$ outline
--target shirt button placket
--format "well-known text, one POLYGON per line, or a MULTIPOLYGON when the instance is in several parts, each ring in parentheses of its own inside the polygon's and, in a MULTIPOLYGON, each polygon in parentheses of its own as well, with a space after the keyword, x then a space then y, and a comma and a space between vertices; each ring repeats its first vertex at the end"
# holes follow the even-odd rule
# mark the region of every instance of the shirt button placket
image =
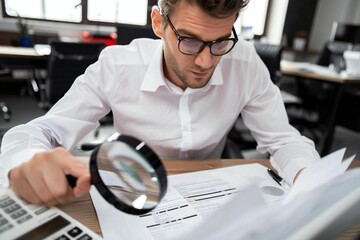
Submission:
POLYGON ((187 151, 191 149, 193 144, 192 144, 191 121, 190 115, 189 104, 189 94, 183 94, 180 99, 179 104, 179 112, 181 124, 182 137, 181 148, 181 152, 180 157, 182 158, 186 158, 187 156, 186 150, 187 151))

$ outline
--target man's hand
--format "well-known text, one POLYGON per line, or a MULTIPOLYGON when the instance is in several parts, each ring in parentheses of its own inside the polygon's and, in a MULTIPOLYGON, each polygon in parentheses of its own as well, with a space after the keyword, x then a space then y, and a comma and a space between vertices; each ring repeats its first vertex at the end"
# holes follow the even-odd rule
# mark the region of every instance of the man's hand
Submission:
POLYGON ((57 148, 53 150, 35 154, 31 160, 11 170, 9 174, 10 181, 10 185, 14 192, 27 201, 36 204, 50 204, 48 205, 64 204, 70 201, 74 197, 79 197, 83 194, 89 191, 90 185, 90 175, 89 168, 69 153, 69 152, 62 148, 57 148), (66 179, 67 174, 71 175, 77 178, 76 186, 72 189, 66 179))

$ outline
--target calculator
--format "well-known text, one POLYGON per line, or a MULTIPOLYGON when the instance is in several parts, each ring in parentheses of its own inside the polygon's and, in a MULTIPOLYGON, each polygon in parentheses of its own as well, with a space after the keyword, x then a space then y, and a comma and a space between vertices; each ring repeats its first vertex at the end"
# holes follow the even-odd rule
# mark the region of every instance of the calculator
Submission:
POLYGON ((92 239, 96 240, 102 238, 79 222, 62 211, 58 208, 44 205, 38 205, 30 204, 16 196, 12 190, 0 188, 0 239, 5 240, 9 239, 26 240, 30 239, 33 240, 38 239, 55 240, 88 240, 92 239))

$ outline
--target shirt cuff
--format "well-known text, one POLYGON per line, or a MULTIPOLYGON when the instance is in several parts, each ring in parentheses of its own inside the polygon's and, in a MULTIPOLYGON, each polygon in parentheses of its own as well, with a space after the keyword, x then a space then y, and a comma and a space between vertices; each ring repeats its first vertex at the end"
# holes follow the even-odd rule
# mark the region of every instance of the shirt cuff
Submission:
POLYGON ((316 161, 320 160, 319 155, 315 152, 304 149, 298 148, 296 153, 296 149, 290 149, 293 151, 279 150, 274 154, 275 155, 270 157, 270 161, 272 165, 278 172, 281 177, 285 179, 288 183, 293 184, 296 174, 301 170, 312 165, 316 161))
POLYGON ((4 188, 9 188, 10 184, 9 177, 9 172, 14 168, 31 159, 35 153, 45 150, 41 149, 43 150, 37 149, 32 149, 30 150, 24 150, 10 156, 8 156, 5 154, 1 156, 0 161, 0 185, 4 188))

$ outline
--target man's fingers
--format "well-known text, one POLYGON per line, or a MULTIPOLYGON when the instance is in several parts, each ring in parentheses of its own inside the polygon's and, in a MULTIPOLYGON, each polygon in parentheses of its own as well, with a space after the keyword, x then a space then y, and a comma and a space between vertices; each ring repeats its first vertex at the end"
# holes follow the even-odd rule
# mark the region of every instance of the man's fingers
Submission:
POLYGON ((19 196, 32 203, 44 203, 52 205, 60 203, 61 204, 67 203, 72 198, 75 196, 80 196, 84 193, 88 192, 90 187, 90 174, 89 167, 71 155, 69 152, 62 148, 56 148, 56 149, 35 154, 32 159, 11 170, 9 175, 11 184, 11 187, 19 196), (74 188, 71 188, 66 178, 66 175, 71 175, 78 179, 74 188))
POLYGON ((75 196, 76 197, 80 196, 85 193, 89 191, 90 185, 90 174, 89 167, 81 162, 80 160, 74 157, 68 152, 64 149, 58 148, 52 151, 55 157, 54 161, 55 161, 59 164, 62 171, 58 171, 52 176, 47 175, 48 179, 46 181, 50 190, 57 199, 62 203, 69 201, 71 197, 75 196), (67 179, 65 175, 71 175, 72 177, 77 179, 75 185, 75 186, 72 190, 67 179), (55 185, 57 187, 51 187, 55 185))
POLYGON ((50 171, 55 168, 46 167, 47 163, 43 163, 43 168, 33 168, 31 162, 26 162, 28 163, 23 164, 22 170, 25 178, 28 182, 34 192, 41 201, 42 203, 46 203, 50 205, 55 205, 64 201, 57 199, 64 196, 57 196, 53 194, 53 189, 56 188, 58 184, 49 184, 49 179, 46 179, 47 176, 51 176, 50 180, 51 179, 57 178, 56 173, 58 171, 50 171))
POLYGON ((46 174, 43 175, 44 181, 46 185, 46 187, 49 191, 56 201, 57 203, 64 204, 70 201, 73 197, 73 192, 67 181, 65 176, 63 172, 61 171, 55 171, 52 175, 46 174))
POLYGON ((41 199, 39 198, 35 192, 32 187, 26 179, 21 177, 19 173, 19 169, 14 168, 10 173, 10 178, 12 179, 11 186, 11 187, 15 193, 16 193, 22 198, 30 202, 35 204, 39 204, 42 203, 41 199))
POLYGON ((89 192, 90 188, 90 185, 91 179, 90 175, 85 175, 87 176, 83 176, 79 178, 78 178, 76 186, 73 190, 73 193, 75 197, 80 197, 85 193, 89 192))
POLYGON ((84 176, 90 176, 89 166, 84 164, 78 159, 73 156, 63 148, 57 148, 51 151, 55 153, 55 158, 54 160, 61 166, 64 171, 65 174, 72 175, 73 177, 78 178, 84 176))

